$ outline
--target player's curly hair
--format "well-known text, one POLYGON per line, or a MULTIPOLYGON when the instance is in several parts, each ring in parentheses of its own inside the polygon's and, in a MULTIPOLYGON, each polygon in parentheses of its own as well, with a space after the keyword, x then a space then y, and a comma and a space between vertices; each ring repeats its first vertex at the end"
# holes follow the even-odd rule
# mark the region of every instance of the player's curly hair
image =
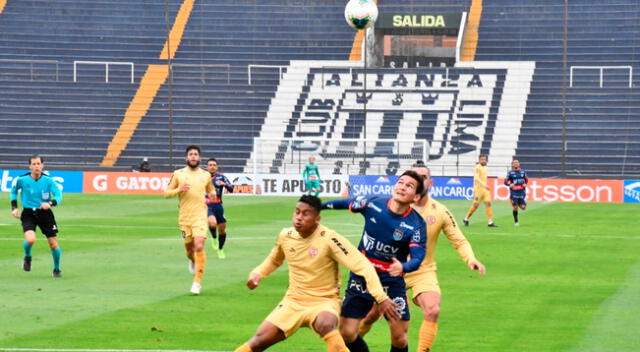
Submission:
POLYGON ((302 195, 298 201, 298 202, 302 202, 307 204, 313 208, 318 212, 316 213, 320 213, 322 207, 322 203, 319 197, 318 197, 311 195, 302 195))

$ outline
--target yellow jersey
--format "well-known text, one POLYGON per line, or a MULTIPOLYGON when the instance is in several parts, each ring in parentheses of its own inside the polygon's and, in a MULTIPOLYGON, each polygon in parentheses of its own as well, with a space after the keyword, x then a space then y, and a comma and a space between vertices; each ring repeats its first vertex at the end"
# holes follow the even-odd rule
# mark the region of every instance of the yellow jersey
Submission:
POLYGON ((342 264, 356 274, 365 278, 369 292, 377 302, 381 302, 389 298, 384 291, 374 267, 358 249, 341 235, 320 224, 311 236, 302 238, 295 228, 286 228, 282 229, 271 252, 265 260, 253 270, 251 274, 258 274, 262 279, 277 269, 286 258, 289 268, 289 285, 286 295, 292 299, 309 300, 316 298, 332 298, 339 299, 341 276, 338 263, 342 264))
POLYGON ((409 279, 412 275, 416 275, 427 270, 436 270, 436 263, 435 259, 437 243, 440 232, 442 231, 467 265, 472 260, 476 260, 471 245, 461 231, 454 217, 446 207, 434 199, 429 198, 427 204, 421 208, 413 207, 424 219, 427 224, 427 253, 419 269, 415 272, 407 273, 405 277, 409 279))
POLYGON ((194 170, 187 166, 187 167, 174 171, 171 179, 164 193, 164 198, 169 198, 179 195, 179 225, 193 225, 206 220, 207 216, 207 209, 204 196, 214 191, 214 189, 209 172, 198 168, 194 170), (188 184, 190 188, 185 192, 180 192, 180 187, 184 184, 188 184))
POLYGON ((474 168, 474 192, 478 191, 482 191, 486 190, 488 170, 486 166, 482 166, 482 165, 478 163, 474 168))

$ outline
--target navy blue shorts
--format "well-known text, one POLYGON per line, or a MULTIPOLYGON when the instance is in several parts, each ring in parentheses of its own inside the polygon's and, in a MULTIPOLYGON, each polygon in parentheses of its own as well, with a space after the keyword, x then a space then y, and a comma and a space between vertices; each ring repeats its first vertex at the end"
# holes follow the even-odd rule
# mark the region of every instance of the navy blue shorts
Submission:
POLYGON ((511 195, 510 197, 510 201, 512 205, 520 206, 524 206, 528 205, 526 203, 525 197, 524 195, 520 196, 520 195, 515 196, 511 195))
MULTIPOLYGON (((375 303, 374 299, 369 293, 366 287, 366 281, 362 278, 355 278, 351 277, 348 281, 347 287, 341 310, 341 317, 360 319, 365 317, 371 309, 375 303)), ((410 315, 408 301, 404 281, 388 281, 382 280, 382 284, 385 291, 389 297, 396 306, 396 309, 401 316, 402 320, 410 321, 410 315)))
POLYGON ((224 215, 224 209, 221 203, 215 203, 213 204, 208 204, 208 216, 215 216, 217 224, 227 223, 226 217, 225 219, 224 215))

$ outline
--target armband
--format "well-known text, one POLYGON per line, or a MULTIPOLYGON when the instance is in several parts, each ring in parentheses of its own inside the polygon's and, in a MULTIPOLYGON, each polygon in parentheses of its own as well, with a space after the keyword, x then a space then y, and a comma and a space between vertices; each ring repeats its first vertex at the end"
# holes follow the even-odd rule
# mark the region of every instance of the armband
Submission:
POLYGON ((57 204, 57 200, 54 199, 54 200, 47 202, 52 206, 56 206, 57 204))
POLYGON ((18 208, 17 201, 18 200, 11 200, 11 207, 12 211, 18 208))

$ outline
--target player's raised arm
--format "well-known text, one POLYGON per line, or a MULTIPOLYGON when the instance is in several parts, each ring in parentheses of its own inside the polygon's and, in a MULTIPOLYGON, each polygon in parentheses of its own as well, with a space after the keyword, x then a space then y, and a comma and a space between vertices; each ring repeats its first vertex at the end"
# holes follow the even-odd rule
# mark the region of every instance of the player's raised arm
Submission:
POLYGON ((251 271, 247 285, 251 289, 256 288, 260 280, 270 274, 282 265, 285 257, 282 247, 280 243, 280 237, 286 234, 284 231, 279 235, 273 248, 270 253, 263 262, 251 271), (252 284, 255 287, 251 287, 252 284))
POLYGON ((172 176, 170 181, 167 187, 164 192, 164 197, 166 198, 170 198, 174 197, 181 191, 179 188, 179 183, 178 179, 174 173, 172 176))
POLYGON ((322 203, 322 209, 348 209, 354 212, 360 212, 366 207, 367 203, 367 199, 363 197, 358 197, 354 199, 348 198, 342 199, 338 199, 322 203))

